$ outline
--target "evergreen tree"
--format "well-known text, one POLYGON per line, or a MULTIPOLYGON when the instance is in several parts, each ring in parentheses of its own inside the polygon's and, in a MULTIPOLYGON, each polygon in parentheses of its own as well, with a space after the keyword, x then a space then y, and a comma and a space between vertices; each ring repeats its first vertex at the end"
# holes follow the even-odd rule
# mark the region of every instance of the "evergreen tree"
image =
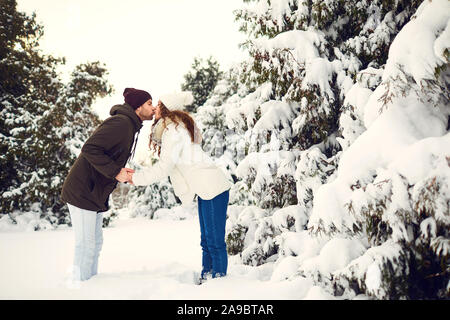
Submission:
POLYGON ((184 82, 181 86, 182 90, 191 91, 194 97, 194 101, 192 105, 186 107, 186 110, 190 112, 196 112, 197 108, 205 103, 214 88, 221 77, 222 73, 219 69, 220 67, 218 62, 210 56, 206 61, 201 58, 195 57, 190 70, 184 77, 184 82))
POLYGON ((144 188, 132 188, 128 191, 127 198, 127 207, 130 212, 130 217, 134 217, 138 216, 147 217, 150 219, 154 219, 154 214, 158 209, 165 208, 169 209, 176 206, 178 203, 171 184, 167 178, 166 180, 156 184, 149 185, 144 188))
POLYGON ((64 59, 58 58, 43 54, 38 46, 44 29, 36 23, 34 14, 29 16, 16 10, 16 0, 1 0, 0 5, 1 33, 0 86, 1 124, 0 147, 2 154, 0 158, 1 166, 1 190, 2 195, 0 200, 2 213, 11 213, 15 210, 25 211, 33 207, 39 216, 46 219, 52 224, 67 223, 67 210, 58 199, 63 181, 80 150, 83 143, 100 122, 98 118, 90 108, 96 98, 105 96, 112 91, 106 79, 107 71, 99 62, 83 64, 76 67, 72 74, 71 79, 67 84, 62 82, 56 70, 59 65, 65 63, 64 59))
MULTIPOLYGON (((310 277, 314 282, 327 285, 331 293, 349 297, 362 293, 379 298, 440 298, 448 296, 448 222, 442 218, 448 214, 448 175, 436 169, 430 176, 411 185, 395 172, 382 174, 376 170, 356 171, 358 162, 350 161, 352 145, 368 128, 372 120, 399 99, 415 93, 418 100, 435 108, 429 111, 448 129, 448 50, 443 43, 445 20, 430 33, 437 38, 434 46, 436 61, 423 63, 434 68, 410 67, 397 55, 408 42, 397 44, 395 58, 389 55, 391 44, 406 24, 417 19, 428 5, 444 6, 445 1, 347 1, 243 0, 248 4, 235 13, 242 29, 250 38, 243 46, 250 52, 250 57, 243 65, 238 78, 246 84, 249 91, 244 97, 223 104, 227 126, 240 136, 246 156, 238 165, 235 171, 241 180, 235 186, 245 184, 254 204, 264 209, 264 213, 250 216, 246 210, 230 220, 227 239, 230 254, 240 253, 243 263, 258 265, 274 257, 276 267, 288 256, 300 257, 296 261, 308 260, 308 264, 301 264, 295 276, 310 277), (353 246, 363 255, 338 273, 330 274, 317 267, 321 249, 327 250, 337 243, 353 246), (336 182, 340 171, 353 171, 355 176, 348 188, 336 182), (369 98, 373 101, 382 101, 382 107, 373 111, 363 109, 369 98), (345 214, 339 208, 343 203, 349 211, 345 214), (293 194, 290 181, 294 181, 296 189, 293 194), (386 72, 388 58, 392 59, 386 72), (343 162, 347 168, 339 168, 343 162), (410 200, 400 204, 399 200, 410 200)), ((449 169, 444 164, 447 159, 435 151, 428 154, 433 160, 431 168, 449 169)), ((446 137, 435 143, 444 144, 446 137)))
MULTIPOLYGON (((377 67, 386 63, 388 48, 394 37, 415 11, 420 1, 345 1, 339 0, 325 1, 288 1, 246 0, 250 5, 236 12, 236 18, 241 24, 241 30, 249 34, 249 39, 243 46, 248 49, 251 57, 245 77, 246 82, 253 86, 268 83, 272 85, 270 99, 294 101, 296 105, 286 125, 292 126, 293 130, 289 143, 289 148, 299 148, 303 150, 328 139, 338 131, 338 121, 346 92, 353 83, 358 72, 369 67, 377 67)), ((327 156, 334 154, 340 147, 336 142, 331 150, 326 150, 327 156)))
MULTIPOLYGON (((450 276, 448 271, 450 244, 449 236, 450 192, 450 171, 448 151, 444 151, 449 143, 450 97, 448 93, 449 45, 442 45, 442 39, 447 38, 450 4, 444 0, 436 0, 423 2, 405 26, 398 34, 391 45, 387 62, 382 71, 366 70, 367 82, 361 76, 353 88, 348 103, 354 111, 349 113, 354 119, 353 131, 348 118, 343 121, 350 142, 363 123, 366 131, 343 153, 335 186, 323 187, 316 203, 321 203, 322 197, 329 197, 335 187, 350 185, 351 192, 338 198, 346 207, 336 206, 336 213, 331 221, 320 208, 316 207, 311 217, 310 227, 315 230, 321 229, 329 235, 340 236, 344 234, 355 239, 360 237, 368 243, 368 250, 344 268, 333 275, 333 284, 341 294, 350 291, 361 292, 379 299, 448 299, 450 295, 449 286, 450 276), (396 155, 393 161, 377 161, 365 160, 364 170, 355 170, 355 174, 348 174, 350 163, 361 159, 365 155, 359 151, 362 142, 370 144, 375 130, 388 120, 389 129, 383 138, 394 143, 403 142, 397 146, 406 156, 396 155), (411 40, 417 34, 426 35, 428 39, 420 44, 411 40), (375 86, 373 93, 366 98, 367 88, 375 86), (417 127, 433 129, 421 131, 418 136, 417 127), (359 97, 365 97, 362 101, 355 100, 359 97)), ((384 158, 389 148, 371 150, 375 156, 384 158)))
POLYGON ((217 164, 221 166, 239 186, 231 190, 230 204, 251 204, 248 191, 244 183, 237 181, 236 170, 237 165, 245 158, 246 152, 241 135, 237 133, 227 125, 227 112, 230 108, 234 108, 235 103, 237 102, 249 93, 245 85, 240 82, 239 78, 241 67, 239 64, 233 66, 226 72, 218 82, 207 101, 197 109, 197 113, 194 115, 196 122, 202 131, 202 149, 214 159, 215 159, 217 164))

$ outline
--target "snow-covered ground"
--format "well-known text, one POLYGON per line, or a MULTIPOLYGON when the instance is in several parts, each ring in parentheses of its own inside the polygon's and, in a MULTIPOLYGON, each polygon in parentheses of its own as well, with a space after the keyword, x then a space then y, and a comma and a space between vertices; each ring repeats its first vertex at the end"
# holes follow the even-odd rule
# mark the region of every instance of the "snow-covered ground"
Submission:
POLYGON ((194 280, 201 267, 200 233, 197 218, 194 216, 184 220, 128 218, 125 213, 113 222, 113 226, 104 229, 104 243, 99 262, 99 274, 86 282, 76 283, 68 282, 74 249, 72 228, 66 228, 36 232, 19 230, 0 231, 0 299, 174 299, 214 300, 225 299, 274 299, 334 299, 320 288, 313 285, 311 281, 301 278, 290 281, 270 281, 274 263, 268 263, 258 267, 244 266, 230 256, 228 277, 218 279, 213 279, 201 285, 195 285, 194 280))

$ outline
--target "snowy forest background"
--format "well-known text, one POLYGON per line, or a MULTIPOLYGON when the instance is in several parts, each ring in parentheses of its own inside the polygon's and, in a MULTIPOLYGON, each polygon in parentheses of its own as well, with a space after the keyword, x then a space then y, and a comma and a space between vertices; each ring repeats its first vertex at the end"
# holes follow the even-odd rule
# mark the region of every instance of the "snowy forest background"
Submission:
MULTIPOLYGON (((272 278, 287 279, 304 276, 334 295, 349 299, 361 293, 377 299, 446 299, 450 298, 449 237, 450 213, 450 117, 449 94, 450 0, 354 0, 244 0, 241 8, 235 11, 236 22, 248 39, 242 46, 249 58, 222 72, 214 59, 196 59, 181 88, 192 90, 196 99, 190 110, 203 132, 203 147, 235 183, 231 191, 226 238, 229 255, 240 259, 242 264, 255 266, 275 262, 272 278)), ((22 224, 34 230, 54 229, 70 223, 67 207, 58 199, 63 181, 86 139, 100 122, 91 107, 96 98, 109 95, 113 89, 107 78, 108 70, 100 61, 76 66, 69 82, 63 82, 56 69, 65 60, 47 55, 38 49, 44 28, 36 23, 36 18, 17 11, 15 0, 0 0, 0 176, 1 202, 0 230, 14 224, 22 224)), ((179 206, 168 181, 142 188, 120 185, 112 195, 113 208, 106 214, 105 227, 117 216, 119 209, 127 207, 133 216, 145 216, 152 219, 158 209, 179 206)), ((129 165, 138 167, 155 160, 150 155, 129 165)))

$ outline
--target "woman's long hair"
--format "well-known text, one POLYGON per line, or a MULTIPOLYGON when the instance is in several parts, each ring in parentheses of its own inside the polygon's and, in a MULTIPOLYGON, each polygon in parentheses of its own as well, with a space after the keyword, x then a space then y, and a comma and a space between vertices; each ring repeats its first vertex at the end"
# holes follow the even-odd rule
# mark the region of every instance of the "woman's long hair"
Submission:
POLYGON ((165 120, 168 118, 176 124, 176 127, 182 122, 189 133, 191 137, 191 141, 194 142, 194 121, 191 116, 187 112, 179 110, 170 111, 160 100, 159 102, 159 106, 161 114, 161 118, 153 123, 152 128, 150 135, 149 146, 152 150, 158 154, 158 158, 160 156, 161 146, 156 143, 153 139, 153 129, 159 121, 164 121, 164 126, 166 125, 165 120))

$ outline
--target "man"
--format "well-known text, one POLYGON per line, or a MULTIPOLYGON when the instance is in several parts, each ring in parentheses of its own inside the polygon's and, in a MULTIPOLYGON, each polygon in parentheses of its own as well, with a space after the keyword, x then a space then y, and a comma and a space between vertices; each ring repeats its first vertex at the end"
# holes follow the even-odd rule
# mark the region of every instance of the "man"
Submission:
POLYGON ((111 116, 98 127, 84 144, 78 157, 67 176, 62 189, 61 198, 68 205, 75 236, 75 252, 73 268, 73 280, 78 281, 86 280, 97 274, 99 254, 103 243, 102 229, 103 219, 103 213, 109 209, 108 199, 118 182, 126 182, 130 180, 128 173, 133 170, 124 168, 135 147, 135 140, 142 126, 142 121, 153 119, 154 112, 151 95, 145 91, 127 87, 123 92, 125 104, 113 106, 110 112, 111 116))

